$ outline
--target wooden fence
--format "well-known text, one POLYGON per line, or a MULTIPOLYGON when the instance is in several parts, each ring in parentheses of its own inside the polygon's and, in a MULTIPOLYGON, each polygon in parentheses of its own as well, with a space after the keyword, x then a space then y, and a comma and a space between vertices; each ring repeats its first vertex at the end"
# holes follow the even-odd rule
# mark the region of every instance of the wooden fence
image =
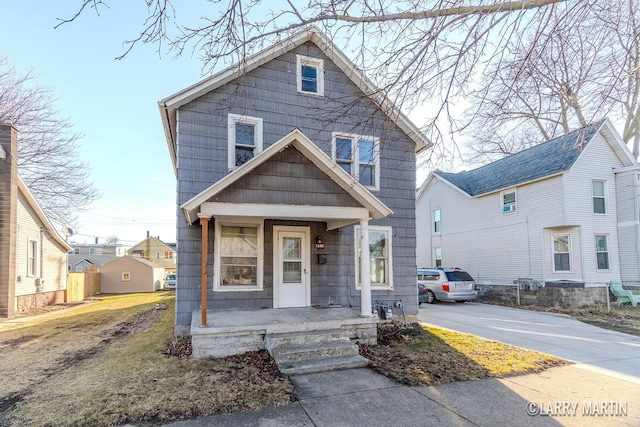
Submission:
POLYGON ((68 272, 68 278, 66 302, 72 302, 83 301, 86 297, 100 292, 100 272, 68 272))

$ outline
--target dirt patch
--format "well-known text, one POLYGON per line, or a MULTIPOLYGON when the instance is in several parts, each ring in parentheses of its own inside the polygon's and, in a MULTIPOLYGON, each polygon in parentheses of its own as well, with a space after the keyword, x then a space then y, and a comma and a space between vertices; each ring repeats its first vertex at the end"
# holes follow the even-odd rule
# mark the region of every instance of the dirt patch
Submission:
POLYGON ((101 335, 111 338, 112 337, 116 338, 134 334, 146 331, 156 322, 162 317, 162 310, 166 310, 166 304, 157 304, 154 310, 153 309, 138 313, 126 320, 115 325, 107 330, 103 331, 101 335))
POLYGON ((0 354, 4 348, 13 348, 28 343, 41 337, 41 335, 28 335, 5 341, 0 343, 0 354))

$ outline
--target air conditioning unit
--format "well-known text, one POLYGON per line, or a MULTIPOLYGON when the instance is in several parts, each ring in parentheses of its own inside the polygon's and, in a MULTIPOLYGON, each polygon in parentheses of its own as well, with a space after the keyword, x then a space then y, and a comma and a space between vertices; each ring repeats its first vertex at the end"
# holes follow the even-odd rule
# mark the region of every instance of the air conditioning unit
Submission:
POLYGON ((503 212, 505 213, 514 212, 515 210, 515 205, 508 205, 503 207, 503 212))

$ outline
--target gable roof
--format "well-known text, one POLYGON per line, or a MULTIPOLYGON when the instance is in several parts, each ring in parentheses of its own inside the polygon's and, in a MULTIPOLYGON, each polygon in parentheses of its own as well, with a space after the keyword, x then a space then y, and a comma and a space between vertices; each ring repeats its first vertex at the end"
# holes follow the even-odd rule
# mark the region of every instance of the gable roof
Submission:
POLYGON ((127 255, 127 256, 118 257, 103 265, 102 267, 115 265, 117 263, 127 262, 128 260, 132 260, 140 263, 155 269, 158 268, 163 268, 163 267, 145 259, 139 257, 131 256, 127 255))
POLYGON ((298 33, 284 40, 245 59, 242 63, 236 64, 158 102, 164 130, 174 170, 177 176, 176 163, 176 137, 177 111, 180 107, 209 92, 274 59, 309 41, 313 43, 339 67, 347 77, 378 105, 381 109, 416 145, 416 153, 431 146, 430 140, 411 122, 409 118, 390 101, 379 88, 378 88, 321 32, 315 27, 298 33))
POLYGON ((394 212, 377 198, 329 157, 315 144, 310 140, 298 129, 294 129, 293 131, 261 152, 241 166, 235 169, 200 193, 180 206, 188 223, 191 224, 197 220, 198 209, 204 203, 231 185, 286 148, 294 147, 346 192, 368 210, 372 219, 382 218, 390 215, 394 212))
POLYGON ((50 236, 60 245, 68 252, 74 249, 58 234, 58 233, 40 206, 35 199, 27 186, 19 175, 17 177, 17 184, 18 188, 23 194, 27 202, 40 220, 50 236))
POLYGON ((144 245, 146 241, 151 240, 153 240, 159 243, 164 246, 168 249, 173 251, 177 251, 175 247, 172 247, 168 244, 155 237, 151 236, 149 236, 149 237, 143 240, 129 248, 128 252, 135 253, 133 252, 142 251, 147 247, 140 248, 137 247, 144 245))
POLYGON ((436 171, 432 173, 443 179, 472 197, 490 193, 507 188, 560 174, 569 171, 573 166, 596 134, 605 130, 615 138, 605 138, 619 157, 630 164, 634 164, 635 160, 624 143, 619 137, 608 119, 604 119, 596 123, 582 128, 473 170, 456 173, 451 173, 436 171))

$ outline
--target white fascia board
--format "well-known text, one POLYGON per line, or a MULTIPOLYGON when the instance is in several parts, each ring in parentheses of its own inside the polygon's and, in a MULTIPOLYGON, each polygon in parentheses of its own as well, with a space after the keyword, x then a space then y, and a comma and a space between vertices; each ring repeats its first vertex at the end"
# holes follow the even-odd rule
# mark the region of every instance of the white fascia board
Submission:
POLYGON ((616 154, 620 155, 631 163, 631 165, 637 165, 637 159, 633 155, 633 154, 614 127, 610 120, 606 118, 603 123, 599 130, 600 133, 606 132, 603 136, 608 143, 609 143, 616 154))
POLYGON ((18 187, 25 197, 25 198, 51 236, 53 238, 62 246, 65 248, 67 252, 74 250, 57 232, 52 224, 33 196, 32 194, 20 176, 18 174, 17 179, 18 187))
POLYGON ((261 204, 206 202, 201 205, 201 214, 205 216, 218 217, 232 217, 271 218, 297 220, 321 221, 338 220, 345 220, 356 221, 369 218, 369 212, 366 208, 352 207, 341 207, 325 206, 261 204))

